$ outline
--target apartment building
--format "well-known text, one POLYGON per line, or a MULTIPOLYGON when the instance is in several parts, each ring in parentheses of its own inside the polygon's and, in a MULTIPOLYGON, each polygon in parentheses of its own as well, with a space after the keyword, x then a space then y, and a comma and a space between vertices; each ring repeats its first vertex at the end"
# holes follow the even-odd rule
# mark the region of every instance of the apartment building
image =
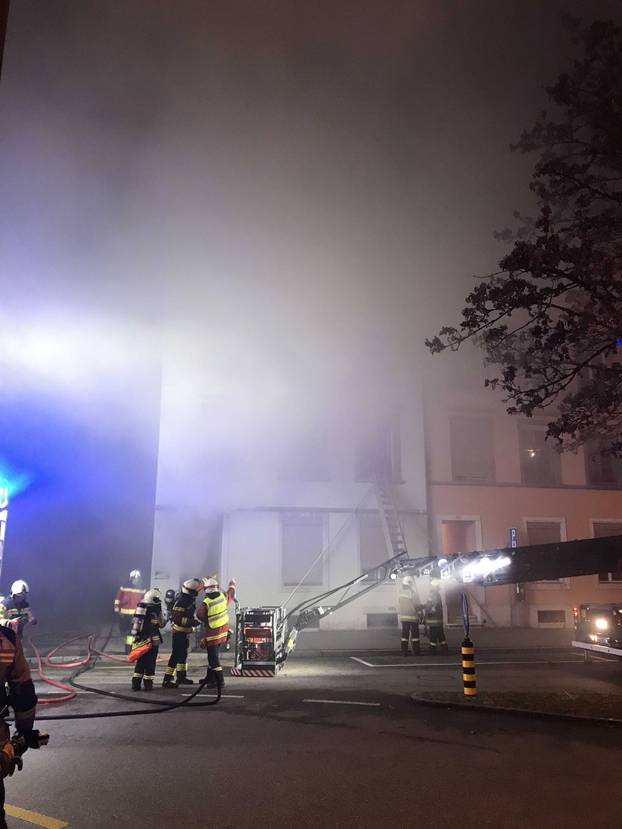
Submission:
MULTIPOLYGON (((508 416, 499 395, 482 387, 483 371, 479 355, 474 349, 430 358, 424 392, 430 531, 434 548, 445 553, 510 546, 510 530, 516 530, 519 545, 549 543, 622 534, 622 461, 600 455, 598 445, 588 445, 578 451, 561 454, 545 439, 546 419, 508 416)), ((572 627, 572 607, 586 601, 601 602, 622 601, 622 571, 527 584, 523 590, 510 586, 471 588, 475 613, 482 623, 503 626, 572 627)), ((447 615, 449 623, 459 621, 459 593, 447 590, 447 615)))

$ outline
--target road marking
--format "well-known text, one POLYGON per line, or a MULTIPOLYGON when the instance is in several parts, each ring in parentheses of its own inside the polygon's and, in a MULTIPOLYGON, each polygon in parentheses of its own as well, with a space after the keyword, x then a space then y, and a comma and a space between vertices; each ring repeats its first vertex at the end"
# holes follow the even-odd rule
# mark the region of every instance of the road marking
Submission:
MULTIPOLYGON (((221 699, 229 698, 234 699, 245 699, 244 695, 238 695, 222 694, 221 699)), ((201 693, 193 696, 204 697, 209 697, 214 699, 216 698, 214 694, 202 694, 201 693)), ((194 695, 185 693, 180 696, 189 697, 194 695)))
MULTIPOLYGON (((371 668, 411 668, 434 667, 459 667, 459 662, 440 662, 414 663, 409 663, 373 664, 352 656, 349 658, 371 668)), ((508 661, 504 660, 480 661, 476 660, 476 666, 509 665, 570 664, 578 664, 584 661, 581 659, 557 660, 540 660, 508 661)))
POLYGON ((11 816, 30 823, 45 829, 62 829, 69 826, 67 822, 41 814, 37 812, 6 804, 5 809, 6 813, 11 816))
POLYGON ((303 699, 302 701, 306 703, 338 704, 345 705, 352 705, 376 707, 380 707, 381 704, 376 702, 367 702, 343 700, 325 699, 303 699))

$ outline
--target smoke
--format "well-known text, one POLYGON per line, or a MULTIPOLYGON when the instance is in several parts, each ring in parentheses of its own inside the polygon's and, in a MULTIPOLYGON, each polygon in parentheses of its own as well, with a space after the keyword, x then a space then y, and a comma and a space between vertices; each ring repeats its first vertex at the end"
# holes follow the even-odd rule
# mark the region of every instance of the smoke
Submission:
MULTIPOLYGON (((499 256, 491 231, 511 221, 511 210, 524 203, 526 165, 510 158, 507 148, 544 101, 543 85, 566 59, 556 11, 533 1, 499 13, 494 3, 393 3, 199 2, 60 0, 51 5, 22 0, 12 5, 0 98, 1 150, 0 240, 3 272, 0 346, 4 422, 0 455, 12 469, 26 469, 31 484, 15 502, 8 529, 7 556, 35 573, 42 565, 58 591, 65 590, 58 566, 41 564, 41 550, 56 564, 96 561, 111 585, 130 564, 144 569, 150 552, 158 439, 173 447, 170 475, 182 486, 202 466, 234 493, 240 479, 270 462, 284 464, 311 437, 337 456, 342 436, 367 426, 389 405, 400 405, 417 376, 423 340, 439 323, 453 321, 474 272, 489 270, 499 256), (170 402, 167 427, 158 435, 160 380, 170 402)), ((593 11, 610 14, 614 6, 603 1, 593 11)))

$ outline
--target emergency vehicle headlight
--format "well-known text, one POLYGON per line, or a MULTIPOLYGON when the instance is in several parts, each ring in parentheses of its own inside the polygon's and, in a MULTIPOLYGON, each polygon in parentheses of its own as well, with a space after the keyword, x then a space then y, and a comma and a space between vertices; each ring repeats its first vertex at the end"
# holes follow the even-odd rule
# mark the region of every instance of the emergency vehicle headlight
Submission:
POLYGON ((603 618, 596 618, 594 621, 594 625, 597 630, 604 631, 609 628, 609 623, 607 619, 603 618))

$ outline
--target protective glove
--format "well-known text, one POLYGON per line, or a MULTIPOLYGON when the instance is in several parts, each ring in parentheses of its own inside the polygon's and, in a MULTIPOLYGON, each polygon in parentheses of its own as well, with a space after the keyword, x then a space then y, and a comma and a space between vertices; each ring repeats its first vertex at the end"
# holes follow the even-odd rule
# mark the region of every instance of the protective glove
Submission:
MULTIPOLYGON (((20 755, 17 754, 13 741, 8 741, 0 750, 0 767, 2 770, 4 776, 12 776, 16 770, 21 770, 23 767, 23 762, 20 755)), ((27 748, 24 741, 23 752, 27 748)))
POLYGON ((207 647, 207 643, 205 639, 201 639, 199 645, 201 649, 205 650, 207 647))

